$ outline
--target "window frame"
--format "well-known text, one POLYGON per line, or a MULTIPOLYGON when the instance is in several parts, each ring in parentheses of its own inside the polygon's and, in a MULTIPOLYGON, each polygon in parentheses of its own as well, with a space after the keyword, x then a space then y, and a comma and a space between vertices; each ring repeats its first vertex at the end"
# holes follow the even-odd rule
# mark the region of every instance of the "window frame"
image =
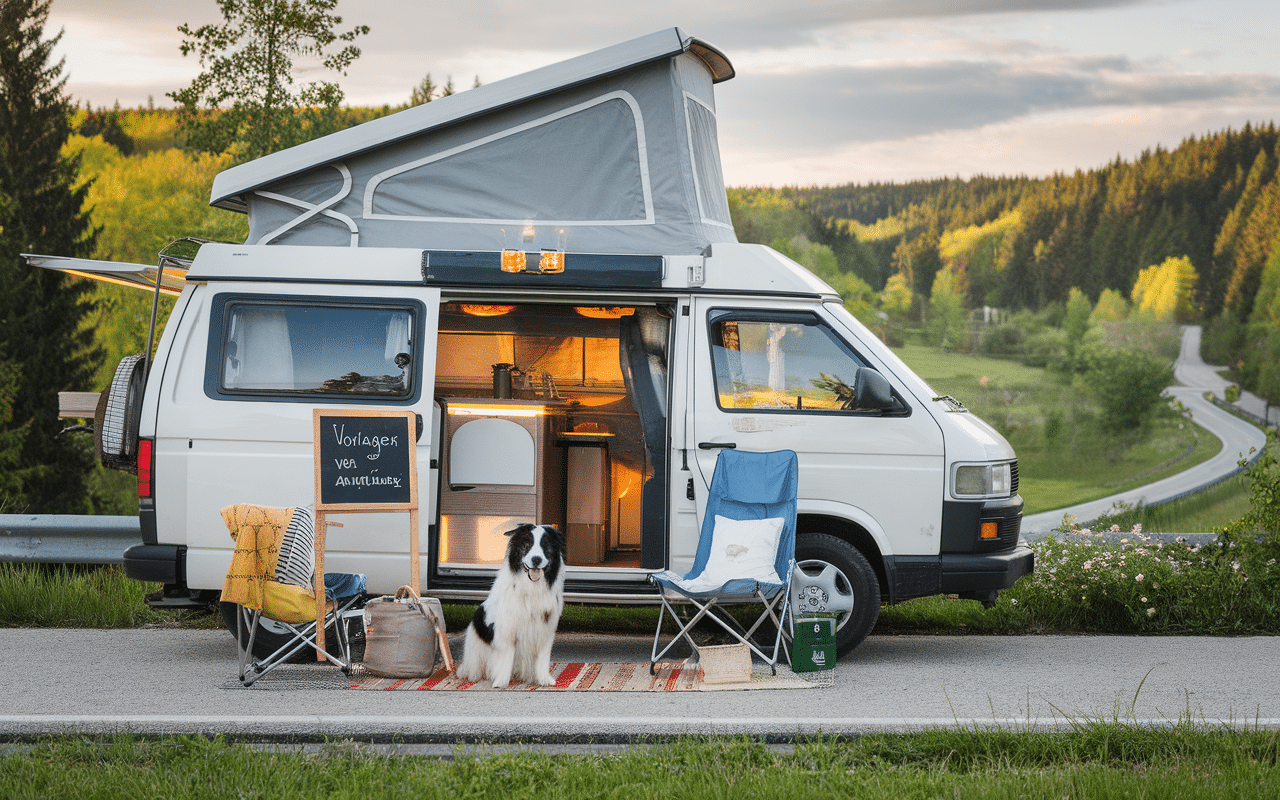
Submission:
POLYGON ((377 298, 365 296, 266 294, 227 292, 214 295, 210 302, 210 319, 204 380, 204 392, 210 399, 249 402, 274 402, 307 404, 412 406, 422 398, 421 355, 425 338, 426 305, 419 300, 408 298, 377 298), (411 382, 410 391, 404 395, 388 397, 384 395, 306 391, 286 392, 268 389, 228 389, 222 383, 227 341, 226 337, 231 315, 236 308, 245 305, 285 308, 320 308, 407 311, 411 316, 411 361, 407 374, 411 382))
POLYGON ((839 350, 843 351, 860 368, 865 368, 884 374, 850 345, 837 329, 820 315, 811 311, 719 307, 709 309, 706 316, 707 355, 710 365, 711 388, 718 408, 724 413, 767 414, 806 414, 851 417, 910 416, 912 410, 895 387, 891 394, 899 407, 888 411, 832 408, 756 407, 744 408, 726 407, 722 404, 715 350, 717 338, 715 331, 717 324, 730 321, 739 322, 811 325, 824 329, 839 350))

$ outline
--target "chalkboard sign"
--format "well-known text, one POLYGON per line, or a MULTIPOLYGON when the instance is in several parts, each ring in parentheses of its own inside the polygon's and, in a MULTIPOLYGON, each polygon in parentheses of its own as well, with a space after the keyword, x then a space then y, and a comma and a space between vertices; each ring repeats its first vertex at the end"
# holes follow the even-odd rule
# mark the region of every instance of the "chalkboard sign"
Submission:
POLYGON ((417 423, 414 411, 329 409, 315 408, 313 412, 313 430, 315 477, 315 576, 317 661, 325 661, 325 594, 324 587, 326 531, 329 526, 341 527, 340 523, 328 521, 327 514, 393 511, 409 511, 409 583, 415 591, 419 590, 419 551, 416 463, 417 423))
POLYGON ((346 510, 409 510, 416 507, 416 419, 413 411, 366 411, 314 409, 314 444, 316 468, 317 509, 346 510))

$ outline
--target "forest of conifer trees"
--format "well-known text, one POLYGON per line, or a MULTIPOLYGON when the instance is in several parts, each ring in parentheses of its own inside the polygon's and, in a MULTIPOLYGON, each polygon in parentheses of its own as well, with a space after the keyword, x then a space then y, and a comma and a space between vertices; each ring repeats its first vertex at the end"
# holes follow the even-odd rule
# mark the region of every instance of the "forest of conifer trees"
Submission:
POLYGON ((958 294, 964 307, 1038 310, 1064 305, 1075 288, 1094 305, 1123 299, 1137 313, 1207 324, 1206 355, 1212 362, 1236 367, 1245 385, 1280 403, 1280 362, 1280 136, 1274 122, 1190 138, 1175 149, 1150 149, 1131 162, 1119 158, 1101 168, 1044 178, 989 177, 814 188, 730 190, 741 238, 779 245, 778 240, 758 236, 770 227, 760 221, 769 206, 792 205, 810 219, 806 237, 831 252, 839 275, 858 279, 845 298, 867 298, 862 312, 901 304, 904 291, 912 298, 910 311, 924 325, 937 287, 958 294))

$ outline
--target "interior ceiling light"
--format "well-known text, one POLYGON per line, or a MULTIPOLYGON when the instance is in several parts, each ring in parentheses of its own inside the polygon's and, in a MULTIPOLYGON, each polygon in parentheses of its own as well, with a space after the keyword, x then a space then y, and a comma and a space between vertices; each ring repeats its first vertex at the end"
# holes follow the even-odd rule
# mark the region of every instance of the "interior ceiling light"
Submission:
POLYGON ((634 308, 612 307, 574 307, 575 312, 585 317, 596 319, 616 319, 634 314, 634 308))
POLYGON ((482 317, 493 317, 505 315, 513 310, 516 307, 512 305, 497 305, 465 304, 458 306, 463 313, 473 316, 482 317))

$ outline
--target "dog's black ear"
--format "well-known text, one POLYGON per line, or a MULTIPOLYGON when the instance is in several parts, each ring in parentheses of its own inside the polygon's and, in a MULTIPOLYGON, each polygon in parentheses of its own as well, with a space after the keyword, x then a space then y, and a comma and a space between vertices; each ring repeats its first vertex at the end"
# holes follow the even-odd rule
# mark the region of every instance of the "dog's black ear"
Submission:
POLYGON ((515 528, 504 533, 503 536, 509 537, 520 532, 531 530, 534 526, 528 523, 522 523, 515 528))

